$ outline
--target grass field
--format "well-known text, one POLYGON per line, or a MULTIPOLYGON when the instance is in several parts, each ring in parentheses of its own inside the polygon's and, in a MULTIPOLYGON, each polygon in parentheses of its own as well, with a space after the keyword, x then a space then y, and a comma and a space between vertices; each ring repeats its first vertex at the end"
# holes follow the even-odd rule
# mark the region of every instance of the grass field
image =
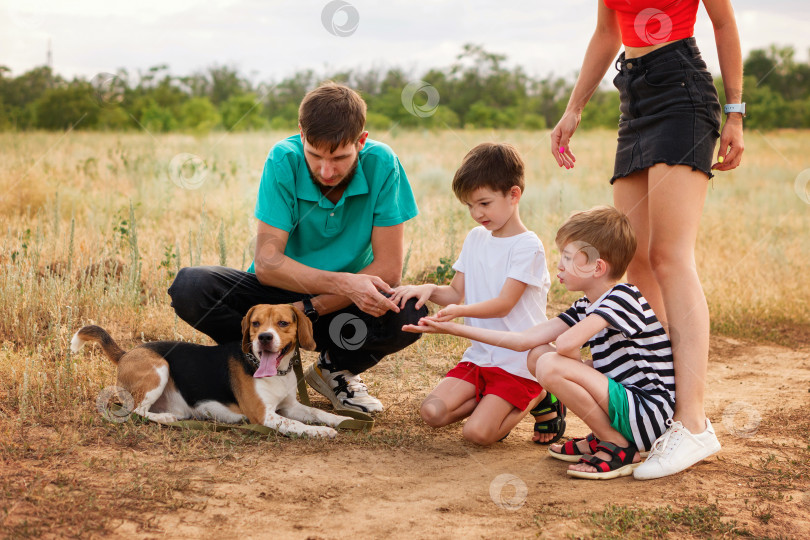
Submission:
MULTIPOLYGON (((70 356, 68 344, 77 327, 92 322, 104 326, 125 349, 145 340, 178 339, 207 343, 207 339, 174 317, 166 290, 180 266, 217 263, 243 269, 250 265, 255 229, 253 206, 265 157, 272 144, 286 133, 216 134, 206 136, 75 133, 0 134, 0 446, 6 475, 0 475, 0 522, 12 536, 105 534, 110 531, 110 510, 119 511, 141 531, 150 532, 156 515, 195 509, 206 489, 179 473, 194 455, 221 463, 261 449, 262 441, 230 435, 177 433, 150 426, 105 423, 93 406, 100 390, 114 382, 114 368, 96 352, 70 356), (150 448, 167 459, 147 471, 135 457, 110 459, 104 453, 123 455, 150 448), (33 507, 19 519, 20 504, 33 507)), ((711 311, 713 336, 796 349, 808 347, 810 332, 810 204, 801 172, 809 167, 810 133, 790 131, 766 133, 748 132, 743 167, 711 181, 696 257, 711 311)), ((523 220, 544 242, 553 276, 557 253, 553 241, 555 230, 570 212, 613 201, 609 184, 616 135, 607 131, 582 132, 572 143, 579 162, 573 171, 560 170, 551 157, 546 132, 393 132, 371 136, 390 144, 402 160, 416 195, 421 214, 406 226, 407 259, 404 280, 411 283, 455 260, 472 221, 450 190, 451 177, 467 150, 485 140, 513 142, 527 163, 527 188, 520 207, 523 220)), ((372 390, 402 398, 402 406, 381 420, 379 429, 345 443, 348 449, 422 448, 428 436, 415 411, 419 400, 466 346, 461 339, 432 336, 386 367, 375 368, 372 390)), ((616 519, 671 521, 673 531, 697 537, 739 534, 716 516, 715 502, 705 500, 700 507, 660 510, 607 507, 576 515, 595 536, 619 535, 616 519), (686 523, 699 523, 703 529, 690 529, 686 523)), ((555 284, 550 292, 550 315, 577 296, 555 284)), ((294 451, 289 441, 275 441, 274 448, 307 454, 326 448, 322 442, 304 442, 294 451)), ((767 498, 753 499, 751 514, 767 525, 767 498)), ((562 517, 553 512, 532 518, 535 524, 562 517)))

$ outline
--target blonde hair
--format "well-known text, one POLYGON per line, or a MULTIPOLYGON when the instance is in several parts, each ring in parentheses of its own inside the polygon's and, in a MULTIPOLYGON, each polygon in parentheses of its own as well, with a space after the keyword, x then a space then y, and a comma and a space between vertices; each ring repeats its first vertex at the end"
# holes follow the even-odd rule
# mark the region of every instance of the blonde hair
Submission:
POLYGON ((610 206, 597 206, 587 210, 573 213, 559 229, 556 236, 555 241, 560 250, 570 243, 579 243, 578 251, 584 251, 592 263, 597 257, 605 260, 610 266, 611 271, 609 275, 610 279, 620 279, 624 274, 635 253, 637 246, 637 241, 627 216, 610 206), (593 249, 586 249, 582 246, 588 246, 593 249))

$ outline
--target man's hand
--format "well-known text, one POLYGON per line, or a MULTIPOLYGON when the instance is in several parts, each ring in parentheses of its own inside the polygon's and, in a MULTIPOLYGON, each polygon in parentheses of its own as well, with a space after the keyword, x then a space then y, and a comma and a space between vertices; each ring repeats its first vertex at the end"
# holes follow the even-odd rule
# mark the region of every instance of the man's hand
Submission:
POLYGON ((400 309, 394 302, 381 293, 393 294, 394 290, 383 280, 378 276, 363 274, 340 273, 337 282, 339 293, 346 296, 359 308, 364 312, 379 318, 389 310, 399 313, 400 309))

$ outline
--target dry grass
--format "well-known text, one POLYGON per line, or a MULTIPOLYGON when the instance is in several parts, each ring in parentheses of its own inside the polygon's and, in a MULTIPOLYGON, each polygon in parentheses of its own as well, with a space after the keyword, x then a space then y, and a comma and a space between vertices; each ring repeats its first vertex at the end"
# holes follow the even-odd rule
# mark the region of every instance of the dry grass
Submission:
MULTIPOLYGON (((252 212, 263 162, 271 144, 287 134, 215 135, 202 139, 172 134, 155 139, 141 134, 5 134, 0 134, 0 465, 0 519, 15 536, 37 536, 52 531, 76 537, 110 529, 110 509, 148 532, 152 517, 163 511, 204 506, 206 487, 191 474, 178 474, 190 459, 230 460, 252 445, 268 442, 232 433, 184 433, 151 426, 105 423, 93 407, 99 390, 114 383, 114 368, 95 351, 73 357, 68 351, 69 340, 79 326, 93 322, 104 325, 125 349, 141 341, 172 338, 206 343, 208 339, 174 318, 165 291, 178 267, 193 264, 222 264, 245 269, 250 263, 255 224, 252 212), (199 189, 182 189, 170 179, 169 162, 182 151, 201 156, 207 164, 207 178, 199 189), (148 473, 125 453, 133 447, 156 456, 148 473), (76 448, 106 448, 93 463, 76 463, 76 448)), ((707 200, 697 259, 712 314, 714 332, 792 344, 810 335, 810 291, 806 286, 810 247, 810 208, 794 192, 794 179, 804 166, 810 134, 801 132, 749 133, 744 168, 715 178, 707 200)), ((380 137, 399 153, 415 191, 422 214, 405 228, 408 251, 406 282, 434 270, 442 258, 456 258, 471 221, 448 187, 454 171, 467 150, 482 140, 512 141, 528 163, 527 191, 520 208, 525 223, 541 237, 552 265, 556 258, 554 231, 569 212, 612 201, 609 183, 615 135, 605 131, 581 133, 574 142, 579 161, 575 171, 558 170, 549 155, 546 133, 502 132, 392 132, 380 137)), ((385 380, 394 404, 373 432, 344 438, 344 445, 420 447, 428 436, 416 413, 419 400, 466 346, 456 338, 436 337, 418 342, 405 363, 399 355, 375 369, 375 380, 385 380)), ((557 285, 550 291, 550 315, 576 297, 557 285)), ((317 449, 321 441, 296 442, 297 451, 317 449)), ((773 478, 763 463, 762 478, 773 478)))
MULTIPOLYGON (((54 134, 0 134, 0 215, 3 275, 0 279, 0 336, 14 348, 59 342, 59 351, 78 323, 93 319, 128 322, 117 330, 136 336, 202 339, 186 327, 174 324, 164 292, 178 266, 222 263, 243 269, 250 263, 255 224, 252 212, 263 162, 270 145, 284 134, 214 135, 201 140, 175 134, 154 139, 147 135, 71 133, 65 136, 54 134), (200 189, 182 189, 173 182, 168 168, 172 158, 183 151, 203 157, 208 169, 200 189), (92 275, 85 269, 111 259, 123 264, 116 276, 110 270, 92 275)), ((803 132, 749 133, 744 168, 717 176, 708 195, 697 258, 712 313, 713 329, 726 335, 785 341, 774 329, 800 329, 810 317, 810 293, 805 286, 810 250, 808 207, 794 191, 794 180, 805 165, 803 153, 810 135, 803 132)), ((527 190, 521 206, 523 221, 543 239, 552 265, 557 253, 552 241, 557 227, 569 212, 611 201, 610 176, 614 136, 608 131, 579 134, 573 147, 580 157, 576 170, 560 170, 549 156, 545 134, 514 132, 393 132, 381 137, 400 154, 417 196, 422 214, 407 226, 408 263, 405 279, 412 280, 435 268, 442 257, 455 258, 472 223, 449 189, 450 178, 465 152, 477 142, 489 139, 516 143, 527 161, 527 190)), ((556 285, 552 290, 552 302, 567 302, 572 296, 556 285)))

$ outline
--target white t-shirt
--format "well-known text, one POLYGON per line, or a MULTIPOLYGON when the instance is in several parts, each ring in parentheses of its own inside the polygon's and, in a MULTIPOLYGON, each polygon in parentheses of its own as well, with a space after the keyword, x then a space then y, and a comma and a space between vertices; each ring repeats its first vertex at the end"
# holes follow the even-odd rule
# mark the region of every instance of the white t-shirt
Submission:
MULTIPOLYGON (((465 318, 465 324, 472 327, 515 332, 525 330, 546 320, 546 304, 550 281, 543 246, 536 234, 530 231, 506 238, 495 237, 482 225, 471 230, 464 242, 459 258, 453 266, 455 270, 464 274, 465 294, 465 304, 474 304, 498 297, 508 277, 524 283, 528 286, 512 310, 504 318, 465 318)), ((462 359, 482 367, 498 367, 514 375, 532 380, 536 380, 526 367, 528 352, 519 352, 474 341, 465 352, 462 359)))

